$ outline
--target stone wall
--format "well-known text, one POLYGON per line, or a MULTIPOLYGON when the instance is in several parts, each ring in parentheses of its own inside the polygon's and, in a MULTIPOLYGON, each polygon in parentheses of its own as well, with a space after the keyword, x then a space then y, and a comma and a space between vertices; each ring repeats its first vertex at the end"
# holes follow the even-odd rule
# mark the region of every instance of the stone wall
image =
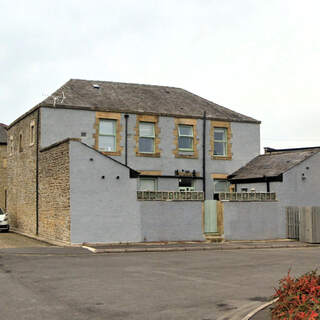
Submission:
POLYGON ((8 130, 8 161, 7 165, 8 169, 8 208, 10 224, 12 228, 33 236, 36 232, 36 154, 37 138, 35 132, 36 132, 37 110, 23 119, 21 120, 8 130), (30 127, 31 123, 35 123, 33 141, 31 141, 30 132, 30 127), (21 144, 19 147, 19 141, 21 138, 21 144))
POLYGON ((5 191, 7 187, 7 145, 3 144, 5 145, 0 145, 0 207, 5 209, 6 205, 5 195, 5 191))
POLYGON ((43 237, 49 240, 61 241, 66 242, 70 242, 70 182, 69 149, 69 141, 43 150, 39 154, 39 236, 43 237))

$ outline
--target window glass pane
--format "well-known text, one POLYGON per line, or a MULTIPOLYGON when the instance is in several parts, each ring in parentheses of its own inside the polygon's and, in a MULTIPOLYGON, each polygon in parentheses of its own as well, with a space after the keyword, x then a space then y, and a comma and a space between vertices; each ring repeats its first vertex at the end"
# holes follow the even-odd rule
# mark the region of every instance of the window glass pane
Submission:
POLYGON ((116 151, 115 148, 115 137, 113 136, 99 136, 99 150, 102 151, 116 151))
POLYGON ((215 128, 214 131, 214 140, 226 141, 226 128, 215 128))
POLYGON ((142 191, 156 191, 155 188, 155 179, 140 179, 140 185, 139 190, 142 191))
POLYGON ((189 125, 179 125, 179 135, 192 136, 193 136, 193 126, 189 125))
POLYGON ((186 137, 182 136, 184 137, 179 137, 178 141, 179 149, 188 149, 192 150, 193 148, 193 138, 189 137, 186 137))
POLYGON ((139 122, 139 133, 140 137, 154 137, 154 123, 139 122))
POLYGON ((139 152, 143 152, 152 153, 154 152, 154 138, 150 138, 140 137, 139 140, 139 152))
POLYGON ((192 187, 193 183, 193 179, 191 178, 182 178, 180 179, 179 180, 179 187, 192 187))
POLYGON ((224 180, 215 180, 214 183, 214 191, 215 193, 224 192, 229 192, 229 185, 230 185, 228 181, 224 180))
POLYGON ((219 155, 223 156, 226 155, 226 143, 224 142, 214 142, 214 155, 219 155))
POLYGON ((115 133, 115 124, 116 120, 107 120, 101 119, 100 121, 99 130, 99 134, 106 135, 114 135, 115 133))

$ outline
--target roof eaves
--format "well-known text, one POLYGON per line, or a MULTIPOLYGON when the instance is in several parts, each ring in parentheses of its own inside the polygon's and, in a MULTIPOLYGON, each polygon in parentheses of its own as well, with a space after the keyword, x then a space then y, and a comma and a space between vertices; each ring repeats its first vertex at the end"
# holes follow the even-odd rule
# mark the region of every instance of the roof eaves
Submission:
MULTIPOLYGON (((29 112, 17 119, 14 123, 10 124, 10 128, 14 124, 23 119, 21 118, 26 116, 40 107, 56 109, 63 109, 80 110, 84 110, 100 112, 119 112, 119 109, 111 109, 107 111, 103 108, 87 106, 83 105, 77 105, 56 104, 56 105, 45 103, 41 103, 38 105, 29 112)), ((155 115, 167 117, 186 118, 203 119, 203 115, 199 115, 197 116, 193 115, 169 113, 153 112, 143 112, 128 110, 121 110, 121 113, 134 114, 155 115)), ((209 117, 207 115, 206 119, 209 120, 220 121, 224 121, 246 123, 250 123, 261 124, 261 121, 255 120, 236 120, 238 119, 230 120, 225 119, 227 118, 209 117)))

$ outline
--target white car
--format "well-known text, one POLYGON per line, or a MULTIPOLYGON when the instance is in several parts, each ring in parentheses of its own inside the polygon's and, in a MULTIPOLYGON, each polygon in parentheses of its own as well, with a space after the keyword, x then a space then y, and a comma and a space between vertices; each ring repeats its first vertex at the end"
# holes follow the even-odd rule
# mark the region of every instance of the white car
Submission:
POLYGON ((3 231, 8 232, 10 228, 9 225, 8 216, 7 212, 6 214, 2 208, 0 208, 0 230, 5 230, 3 231))

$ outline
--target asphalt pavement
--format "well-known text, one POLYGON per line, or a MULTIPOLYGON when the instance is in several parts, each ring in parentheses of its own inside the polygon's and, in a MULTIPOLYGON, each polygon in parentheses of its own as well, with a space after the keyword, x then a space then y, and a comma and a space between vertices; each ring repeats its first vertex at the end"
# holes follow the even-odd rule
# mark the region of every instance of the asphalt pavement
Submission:
POLYGON ((320 248, 289 248, 197 251, 175 252, 151 252, 94 254, 87 250, 80 248, 37 247, 31 248, 0 249, 0 297, 1 315, 3 319, 42 320, 73 320, 122 319, 139 320, 144 319, 151 320, 192 319, 199 320, 238 319, 257 306, 269 300, 278 281, 291 268, 293 274, 297 275, 319 267, 320 248))

